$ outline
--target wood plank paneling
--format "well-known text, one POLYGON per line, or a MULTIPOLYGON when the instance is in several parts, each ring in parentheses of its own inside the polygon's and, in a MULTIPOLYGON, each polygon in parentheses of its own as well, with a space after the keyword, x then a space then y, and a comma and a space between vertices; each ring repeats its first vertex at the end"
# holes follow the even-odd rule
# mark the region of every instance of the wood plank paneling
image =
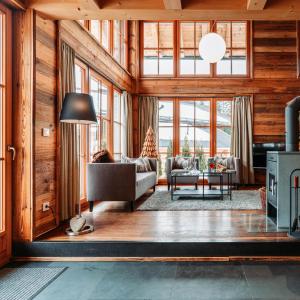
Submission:
POLYGON ((296 22, 292 21, 281 22, 261 21, 255 21, 253 24, 253 30, 254 34, 253 41, 254 76, 256 78, 296 78, 297 66, 296 62, 297 52, 296 43, 297 45, 296 22))
POLYGON ((42 19, 38 14, 36 20, 36 79, 34 121, 34 137, 35 141, 34 154, 34 173, 35 177, 34 184, 34 237, 35 237, 55 227, 56 223, 57 202, 56 195, 56 153, 57 149, 56 138, 56 123, 57 107, 56 105, 57 93, 57 22, 42 19), (49 202, 52 209, 45 212, 42 211, 42 203, 49 202), (42 134, 43 128, 50 128, 50 136, 45 138, 42 134))

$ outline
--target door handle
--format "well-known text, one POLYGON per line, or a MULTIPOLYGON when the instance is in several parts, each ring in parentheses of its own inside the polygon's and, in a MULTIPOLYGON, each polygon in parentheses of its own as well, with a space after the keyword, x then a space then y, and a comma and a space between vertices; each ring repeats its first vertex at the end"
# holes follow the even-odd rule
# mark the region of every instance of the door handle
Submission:
POLYGON ((13 146, 9 145, 7 147, 7 151, 12 152, 12 160, 15 160, 16 152, 15 148, 13 146))

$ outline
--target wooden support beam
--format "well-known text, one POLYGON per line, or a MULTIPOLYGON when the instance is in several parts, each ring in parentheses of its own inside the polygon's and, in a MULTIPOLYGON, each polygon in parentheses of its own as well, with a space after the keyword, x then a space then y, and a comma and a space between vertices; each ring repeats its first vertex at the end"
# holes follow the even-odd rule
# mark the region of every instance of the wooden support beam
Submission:
POLYGON ((266 4, 267 0, 247 0, 247 9, 250 10, 263 10, 266 4))
POLYGON ((166 9, 172 9, 181 10, 182 8, 181 0, 163 0, 165 8, 166 9))

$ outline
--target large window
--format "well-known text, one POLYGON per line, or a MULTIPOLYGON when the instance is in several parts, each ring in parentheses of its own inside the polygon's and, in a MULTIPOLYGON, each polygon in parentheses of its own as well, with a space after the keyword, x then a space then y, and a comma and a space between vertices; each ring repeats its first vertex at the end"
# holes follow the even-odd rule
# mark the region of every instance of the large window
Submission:
POLYGON ((172 100, 165 100, 159 102, 159 133, 158 131, 159 139, 159 176, 163 176, 165 173, 165 163, 167 158, 173 156, 173 109, 174 105, 172 100))
POLYGON ((209 33, 210 29, 210 22, 179 22, 180 38, 180 52, 179 61, 180 59, 179 67, 179 71, 180 75, 210 75, 211 71, 210 64, 206 62, 200 57, 199 50, 199 42, 203 35, 209 33))
POLYGON ((112 55, 118 63, 122 65, 126 70, 128 67, 127 55, 128 47, 128 21, 122 20, 78 20, 79 23, 88 30, 94 38, 98 41, 100 45, 104 47, 106 51, 112 55))
MULTIPOLYGON (((78 132, 78 136, 80 143, 80 195, 81 199, 85 197, 86 193, 86 189, 85 185, 86 179, 86 162, 88 161, 87 144, 87 126, 81 125, 80 127, 80 131, 78 132)), ((87 67, 83 64, 81 62, 77 61, 75 65, 75 82, 76 92, 79 93, 85 93, 87 90, 87 67)))
POLYGON ((122 121, 122 113, 121 96, 120 92, 116 90, 114 90, 114 98, 113 109, 114 113, 113 114, 114 116, 113 121, 114 119, 113 128, 113 136, 114 134, 113 141, 114 141, 113 150, 114 157, 117 161, 121 159, 122 149, 122 121))
POLYGON ((181 155, 187 157, 195 155, 197 156, 201 154, 208 156, 210 153, 210 124, 211 126, 210 117, 210 100, 199 100, 195 101, 191 100, 189 101, 180 101, 180 151, 181 155))
POLYGON ((217 75, 247 75, 248 72, 247 67, 247 22, 216 22, 216 30, 224 39, 226 43, 226 53, 223 59, 217 63, 216 72, 217 75))
POLYGON ((91 20, 90 23, 90 29, 91 33, 103 47, 107 50, 109 50, 110 36, 110 24, 108 20, 101 20, 103 21, 95 20, 91 20))
POLYGON ((127 22, 122 20, 114 20, 113 23, 113 55, 116 60, 123 66, 127 66, 127 42, 128 44, 127 37, 127 22))
POLYGON ((108 104, 108 85, 100 76, 93 72, 90 79, 90 93, 93 98, 95 110, 97 116, 98 124, 90 126, 90 138, 89 142, 90 146, 90 155, 102 149, 109 148, 109 141, 108 137, 110 125, 110 114, 108 104))
POLYGON ((122 114, 122 99, 120 90, 82 62, 76 59, 75 68, 75 85, 77 93, 88 93, 93 97, 94 105, 98 121, 97 124, 86 126, 82 125, 80 130, 78 133, 80 141, 80 191, 81 199, 86 199, 86 165, 91 159, 94 153, 102 149, 107 149, 114 154, 114 159, 119 160, 124 149, 122 147, 125 131, 125 121, 122 114))
POLYGON ((177 77, 186 77, 190 76, 195 77, 219 77, 230 76, 241 77, 249 75, 249 46, 248 21, 177 21, 171 22, 161 21, 157 22, 149 21, 143 21, 141 27, 141 48, 140 52, 141 58, 141 76, 150 77, 160 76, 177 77), (224 58, 217 63, 211 64, 204 61, 199 53, 199 44, 201 37, 210 32, 216 32, 223 36, 226 43, 226 52, 224 58))
POLYGON ((143 22, 143 54, 142 52, 143 59, 143 75, 173 75, 174 71, 173 65, 174 65, 173 59, 174 55, 174 38, 173 40, 174 32, 174 22, 143 22))
POLYGON ((176 98, 174 99, 161 99, 159 103, 159 158, 159 176, 163 178, 165 175, 165 164, 166 158, 176 155, 181 155, 187 157, 196 156, 199 160, 201 169, 207 168, 207 158, 214 155, 227 156, 230 154, 231 133, 231 119, 232 103, 231 99, 221 98, 200 98, 192 99, 176 98))
POLYGON ((232 107, 232 101, 230 100, 225 100, 217 99, 216 102, 216 153, 221 156, 227 156, 230 154, 231 136, 231 129, 232 107))

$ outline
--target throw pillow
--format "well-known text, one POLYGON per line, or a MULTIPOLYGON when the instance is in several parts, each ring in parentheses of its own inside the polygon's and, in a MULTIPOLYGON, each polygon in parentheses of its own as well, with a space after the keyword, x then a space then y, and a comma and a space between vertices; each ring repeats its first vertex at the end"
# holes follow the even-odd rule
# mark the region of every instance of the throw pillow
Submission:
POLYGON ((134 158, 129 158, 125 156, 122 156, 121 158, 121 162, 124 163, 132 163, 136 164, 136 169, 138 173, 147 172, 152 171, 150 163, 148 158, 143 158, 141 157, 136 159, 134 158))
POLYGON ((176 156, 173 162, 173 163, 172 169, 189 169, 193 167, 194 161, 194 157, 190 157, 186 158, 181 156, 176 156))
POLYGON ((113 163, 115 162, 112 156, 108 150, 104 149, 101 150, 93 154, 92 164, 93 163, 113 163))

